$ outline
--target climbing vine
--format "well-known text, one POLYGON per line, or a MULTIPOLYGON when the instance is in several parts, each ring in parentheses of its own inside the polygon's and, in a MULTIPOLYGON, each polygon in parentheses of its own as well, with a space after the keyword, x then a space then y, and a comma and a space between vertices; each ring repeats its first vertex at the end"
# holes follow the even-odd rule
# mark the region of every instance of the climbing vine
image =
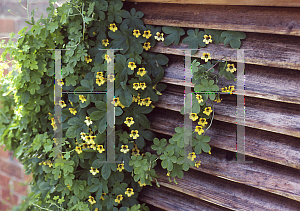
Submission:
MULTIPOLYGON (((228 44, 234 48, 239 48, 246 34, 240 32, 192 29, 186 30, 178 27, 145 25, 141 19, 144 14, 133 8, 129 11, 123 10, 122 0, 70 0, 56 9, 53 5, 55 1, 51 1, 47 9, 48 17, 42 17, 36 21, 32 18, 27 23, 33 26, 27 31, 27 26, 19 32, 20 37, 16 43, 11 40, 7 43, 1 42, 1 48, 6 48, 0 59, 4 65, 8 52, 17 64, 13 73, 1 80, 5 95, 0 98, 5 104, 5 108, 1 114, 6 120, 0 127, 1 140, 24 165, 27 174, 33 173, 32 190, 28 197, 28 204, 22 210, 149 210, 145 204, 139 204, 137 197, 143 186, 152 185, 153 180, 159 186, 154 168, 160 158, 162 168, 167 169, 168 178, 182 178, 184 172, 192 166, 200 167, 201 162, 195 160, 197 154, 204 152, 210 153, 210 137, 205 134, 211 125, 214 115, 214 102, 221 103, 218 81, 221 76, 234 81, 235 66, 224 61, 213 61, 207 52, 199 59, 193 60, 191 67, 195 93, 186 97, 186 102, 193 100, 190 119, 199 123, 194 129, 175 128, 176 133, 170 140, 156 138, 154 133, 150 131, 150 123, 145 114, 150 114, 155 107, 152 102, 157 102, 166 85, 160 82, 164 75, 163 66, 167 65, 169 60, 165 55, 148 52, 158 42, 162 42, 166 46, 173 44, 178 45, 183 35, 188 34, 182 41, 191 49, 203 48, 213 42, 228 44), (54 117, 55 52, 47 49, 69 49, 62 52, 61 82, 55 84, 70 93, 61 96, 63 144, 57 160, 55 152, 59 142, 53 137, 57 126, 54 117), (124 163, 100 163, 106 159, 107 146, 106 139, 106 115, 108 103, 115 104, 115 160, 124 163), (107 91, 107 80, 115 82, 115 99, 107 103, 105 94, 85 93, 107 91), (193 152, 187 153, 184 148, 189 144, 184 142, 184 135, 192 136, 193 152), (145 152, 145 140, 153 141, 152 149, 157 153, 145 152), (110 58, 106 51, 98 49, 122 49, 115 52, 114 58, 110 58), (107 67, 111 62, 115 63, 114 75, 107 74, 107 67), (14 101, 7 97, 11 93, 14 101), (190 162, 184 162, 186 157, 190 162)), ((234 86, 221 88, 223 92, 234 92, 234 86)), ((192 55, 197 52, 192 49, 192 55)))

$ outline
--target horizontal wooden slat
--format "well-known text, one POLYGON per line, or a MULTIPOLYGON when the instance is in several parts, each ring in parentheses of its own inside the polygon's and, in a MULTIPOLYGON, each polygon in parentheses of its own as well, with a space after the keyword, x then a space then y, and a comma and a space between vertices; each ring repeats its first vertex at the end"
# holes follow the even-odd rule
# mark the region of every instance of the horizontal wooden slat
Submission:
MULTIPOLYGON (((298 70, 288 70, 284 69, 261 66, 246 64, 245 67, 245 96, 265 99, 283 102, 296 104, 300 104, 300 88, 299 90, 300 76, 298 70)), ((182 56, 171 55, 167 55, 169 59, 169 66, 165 68, 165 75, 161 82, 163 82, 176 85, 185 86, 184 79, 184 67, 185 65, 182 56)), ((225 86, 236 85, 236 82, 227 80, 223 75, 220 79, 218 84, 223 87, 225 86)), ((232 94, 238 94, 242 90, 238 90, 232 94)), ((194 85, 190 83, 189 87, 194 87, 194 85)), ((215 70, 216 74, 219 70, 215 70)))
MULTIPOLYGON (((158 181, 161 186, 167 187, 175 191, 216 204, 232 210, 270 210, 274 211, 285 210, 290 211, 295 210, 299 210, 300 203, 294 200, 288 199, 284 197, 269 193, 252 187, 215 177, 200 171, 190 170, 184 173, 184 177, 177 180, 177 186, 174 182, 170 183, 166 175, 167 171, 157 166, 156 171, 159 177, 158 181)), ((268 180, 264 179, 261 184, 269 183, 268 180)), ((234 171, 233 174, 241 174, 240 171, 234 171)), ((269 175, 264 174, 265 178, 267 178, 269 175)), ((204 165, 208 166, 205 164, 200 168, 205 168, 204 165)), ((234 166, 239 164, 230 164, 234 166)), ((229 165, 223 164, 227 167, 229 165)), ((243 165, 249 165, 248 163, 243 165)))
MULTIPOLYGON (((279 134, 247 127, 245 127, 245 155, 287 166, 294 168, 300 169, 299 156, 300 158, 299 145, 299 138, 279 134)), ((236 133, 237 127, 235 123, 231 124, 214 119, 211 128, 205 133, 211 137, 210 145, 214 147, 225 149, 232 152, 236 152, 236 133)), ((151 130, 163 134, 173 136, 176 127, 183 127, 184 123, 184 117, 180 113, 155 107, 155 115, 148 116, 151 123, 151 130)))
MULTIPOLYGON (((145 14, 143 18, 144 23, 152 25, 172 26, 213 29, 263 33, 292 35, 300 36, 300 8, 286 8, 246 6, 230 6, 210 5, 198 5, 188 4, 190 2, 184 1, 187 5, 173 4, 142 3, 135 4, 131 3, 125 3, 129 7, 133 7, 145 14)), ((211 1, 206 1, 207 4, 210 4, 211 1)), ((160 1, 159 3, 164 3, 160 1)))
MULTIPOLYGON (((148 186, 143 188, 139 195, 138 199, 142 201, 167 211, 193 211, 197 210, 214 211, 228 211, 228 209, 209 203, 182 193, 174 191, 168 188, 162 186, 158 188, 155 184, 152 186, 148 186)), ((150 209, 151 211, 155 211, 155 209, 150 209)))
POLYGON ((163 3, 167 3, 186 4, 190 4, 211 5, 238 5, 257 6, 269 6, 290 7, 300 7, 300 2, 296 0, 249 0, 214 0, 210 1, 202 0, 127 0, 125 1, 134 2, 142 2, 163 3))
MULTIPOLYGON (((258 34, 254 33, 247 33, 247 37, 242 43, 241 49, 245 49, 245 63, 248 64, 253 64, 257 65, 274 67, 292 69, 300 70, 300 61, 299 57, 300 53, 300 45, 299 38, 295 37, 279 35, 258 34), (246 50, 247 49, 253 49, 251 50, 246 50)), ((237 50, 232 49, 227 47, 220 43, 219 45, 211 44, 206 47, 199 50, 192 57, 200 58, 205 51, 211 54, 211 58, 214 59, 219 60, 226 56, 227 60, 233 62, 237 62, 237 50)), ((162 42, 158 42, 155 47, 151 48, 150 51, 157 53, 169 54, 185 56, 185 49, 188 49, 188 45, 182 43, 178 46, 173 44, 169 46, 164 46, 162 42)))
MULTIPOLYGON (((289 104, 248 97, 245 97, 245 126, 273 132, 283 134, 300 138, 300 106, 293 104, 289 104)), ((176 111, 180 111, 184 104, 184 87, 179 86, 169 85, 170 86, 166 89, 158 102, 153 104, 158 107, 176 111)), ((234 124, 236 121, 236 96, 226 94, 222 94, 221 99, 223 99, 221 103, 215 103, 215 119, 225 122, 232 123, 234 124)))

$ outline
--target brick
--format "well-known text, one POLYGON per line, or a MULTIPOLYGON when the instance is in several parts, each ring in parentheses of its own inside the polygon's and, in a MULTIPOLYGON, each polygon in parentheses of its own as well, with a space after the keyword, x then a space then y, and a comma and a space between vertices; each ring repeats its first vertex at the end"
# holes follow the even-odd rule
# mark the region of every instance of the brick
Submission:
POLYGON ((2 189, 2 201, 5 201, 12 205, 18 205, 18 196, 14 194, 10 194, 12 193, 8 190, 2 189))
POLYGON ((33 174, 28 175, 24 174, 24 181, 29 182, 31 182, 33 180, 32 175, 33 174))
POLYGON ((28 191, 27 184, 28 186, 27 182, 22 183, 20 182, 15 181, 13 182, 14 186, 14 193, 18 193, 22 195, 27 195, 27 189, 28 191))
POLYGON ((0 210, 3 211, 10 211, 11 210, 11 206, 7 205, 9 204, 4 204, 1 200, 0 202, 0 210))
POLYGON ((10 189, 9 185, 10 177, 3 175, 0 171, 0 186, 2 189, 6 189, 9 190, 10 189))
POLYGON ((5 172, 6 173, 9 175, 14 176, 19 179, 22 179, 22 167, 18 165, 14 164, 16 163, 12 161, 6 161, 2 159, 0 159, 0 167, 1 171, 5 172))
POLYGON ((0 33, 10 33, 15 31, 14 24, 14 19, 2 18, 0 20, 1 25, 0 29, 0 33))
POLYGON ((0 158, 4 158, 8 159, 10 156, 10 152, 8 150, 4 151, 4 146, 0 146, 0 158))

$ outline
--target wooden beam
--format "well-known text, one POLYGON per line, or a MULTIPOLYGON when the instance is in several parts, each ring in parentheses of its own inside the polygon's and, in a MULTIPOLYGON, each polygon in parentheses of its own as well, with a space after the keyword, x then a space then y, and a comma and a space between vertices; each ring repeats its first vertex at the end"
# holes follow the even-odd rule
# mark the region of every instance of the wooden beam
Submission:
MULTIPOLYGON (((289 70, 269 67, 246 64, 245 67, 245 96, 259 98, 276 101, 295 104, 300 104, 300 98, 299 100, 300 92, 299 86, 300 80, 300 75, 298 70, 289 70)), ((162 81, 168 84, 172 84, 181 86, 185 86, 184 77, 184 70, 185 66, 184 61, 182 56, 168 55, 169 61, 169 65, 165 69, 165 75, 162 81)), ((218 82, 220 87, 235 85, 236 82, 226 80, 223 75, 218 82)), ((242 90, 237 90, 232 94, 239 94, 242 90)), ((194 87, 194 84, 189 84, 190 87, 194 87)), ((219 71, 215 69, 215 74, 219 71)), ((234 64, 235 68, 238 65, 234 64)))
MULTIPOLYGON (((252 50, 245 50, 245 64, 252 64, 273 67, 289 69, 293 69, 300 70, 300 61, 299 57, 300 53, 300 45, 298 37, 265 34, 247 33, 247 38, 242 41, 241 49, 254 49, 252 50)), ((237 51, 230 48, 220 43, 219 45, 211 44, 204 48, 202 48, 195 53, 192 57, 200 58, 205 51, 211 54, 211 58, 214 59, 219 60, 226 56, 227 60, 233 62, 237 62, 237 51)), ((185 56, 185 49, 188 49, 188 45, 182 43, 178 46, 173 44, 169 46, 164 46, 162 42, 158 42, 155 47, 149 49, 149 51, 157 53, 169 54, 176 55, 185 56)))
POLYGON ((144 14, 143 20, 145 24, 154 25, 199 28, 226 30, 274 34, 279 34, 300 36, 300 8, 260 7, 238 6, 203 5, 193 5, 167 4, 145 3, 132 4, 128 2, 124 4, 125 8, 129 9, 133 7, 138 11, 142 11, 144 14))
MULTIPOLYGON (((271 175, 268 170, 251 167, 255 165, 254 163, 250 168, 250 164, 232 164, 228 165, 224 161, 220 171, 227 167, 228 171, 232 170, 231 174, 241 178, 241 182, 245 183, 249 182, 253 184, 258 181, 258 187, 254 188, 247 185, 241 184, 227 180, 219 175, 217 177, 213 177, 208 174, 202 172, 202 169, 212 169, 217 167, 211 163, 217 160, 214 158, 210 158, 210 164, 202 164, 200 168, 194 171, 190 170, 184 173, 184 177, 180 179, 177 179, 178 184, 169 181, 167 175, 166 177, 167 170, 160 167, 156 167, 156 172, 159 177, 158 181, 161 186, 166 187, 178 192, 213 203, 226 208, 236 210, 292 210, 296 210, 300 207, 299 198, 299 182, 295 173, 292 181, 285 180, 286 174, 279 174, 271 175), (285 191, 296 198, 291 199, 270 193, 272 190, 276 191, 281 190, 284 195, 285 191), (262 190, 260 189, 265 186, 270 186, 271 189, 262 190), (283 184, 279 187, 279 181, 283 184), (282 179, 277 177, 283 175, 282 179), (288 189, 293 186, 295 188, 288 189), (293 189, 296 192, 292 192, 293 189)), ((218 171, 216 168, 214 171, 218 171)))
MULTIPOLYGON (((153 186, 148 186, 143 188, 143 189, 139 194, 138 200, 145 202, 166 211, 183 211, 181 210, 190 211, 200 210, 211 211, 228 211, 228 209, 215 205, 194 197, 190 197, 190 196, 170 189, 163 186, 158 187, 154 183, 153 186)), ((154 209, 150 209, 151 211, 155 211, 154 209)))
POLYGON ((182 4, 189 4, 210 5, 237 5, 256 6, 267 6, 288 7, 300 7, 300 3, 299 1, 291 0, 213 0, 209 1, 205 0, 127 0, 125 1, 134 2, 141 2, 162 3, 166 3, 171 4, 169 3, 182 4))
MULTIPOLYGON (((245 155, 257 158, 263 160, 298 169, 300 169, 299 158, 299 152, 298 148, 299 142, 299 138, 275 133, 253 128, 247 127, 245 129, 245 155)), ((184 127, 184 116, 177 112, 172 111, 168 109, 172 109, 170 105, 165 105, 166 109, 159 108, 155 108, 155 115, 148 116, 151 125, 150 127, 152 131, 169 136, 173 136, 175 132, 175 127, 184 127)), ((211 137, 211 146, 227 150, 232 152, 236 152, 236 133, 237 127, 235 122, 229 123, 218 120, 215 118, 210 129, 205 133, 211 137)), ((193 125, 195 128, 196 124, 194 121, 193 125)))

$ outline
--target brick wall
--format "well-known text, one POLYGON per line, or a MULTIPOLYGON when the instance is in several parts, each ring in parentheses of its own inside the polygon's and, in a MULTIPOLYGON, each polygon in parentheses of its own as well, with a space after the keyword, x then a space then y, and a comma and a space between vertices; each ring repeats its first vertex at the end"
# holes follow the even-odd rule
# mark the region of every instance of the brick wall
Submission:
MULTIPOLYGON (((32 178, 30 175, 25 175, 22 164, 16 159, 12 157, 12 153, 8 151, 4 151, 4 146, 0 146, 0 211, 11 210, 14 205, 21 203, 21 197, 26 195, 30 188, 28 185, 32 178)), ((48 0, 22 0, 21 3, 17 0, 0 0, 0 38, 6 37, 5 40, 8 41, 9 33, 13 32, 16 33, 16 37, 18 38, 17 32, 26 26, 30 27, 26 30, 28 31, 31 27, 25 21, 27 17, 27 12, 22 6, 29 8, 29 15, 31 15, 31 11, 36 8, 39 8, 35 13, 35 20, 41 17, 41 14, 44 13, 44 18, 47 14, 45 9, 49 6, 48 0), (12 11, 8 12, 9 8, 12 11), (35 2, 37 3, 30 3, 35 2)), ((11 65, 6 71, 5 69, 4 74, 5 76, 11 69, 11 65)), ((3 51, 3 49, 0 49, 0 56, 3 51)), ((6 59, 9 59, 9 55, 7 55, 6 59)))

